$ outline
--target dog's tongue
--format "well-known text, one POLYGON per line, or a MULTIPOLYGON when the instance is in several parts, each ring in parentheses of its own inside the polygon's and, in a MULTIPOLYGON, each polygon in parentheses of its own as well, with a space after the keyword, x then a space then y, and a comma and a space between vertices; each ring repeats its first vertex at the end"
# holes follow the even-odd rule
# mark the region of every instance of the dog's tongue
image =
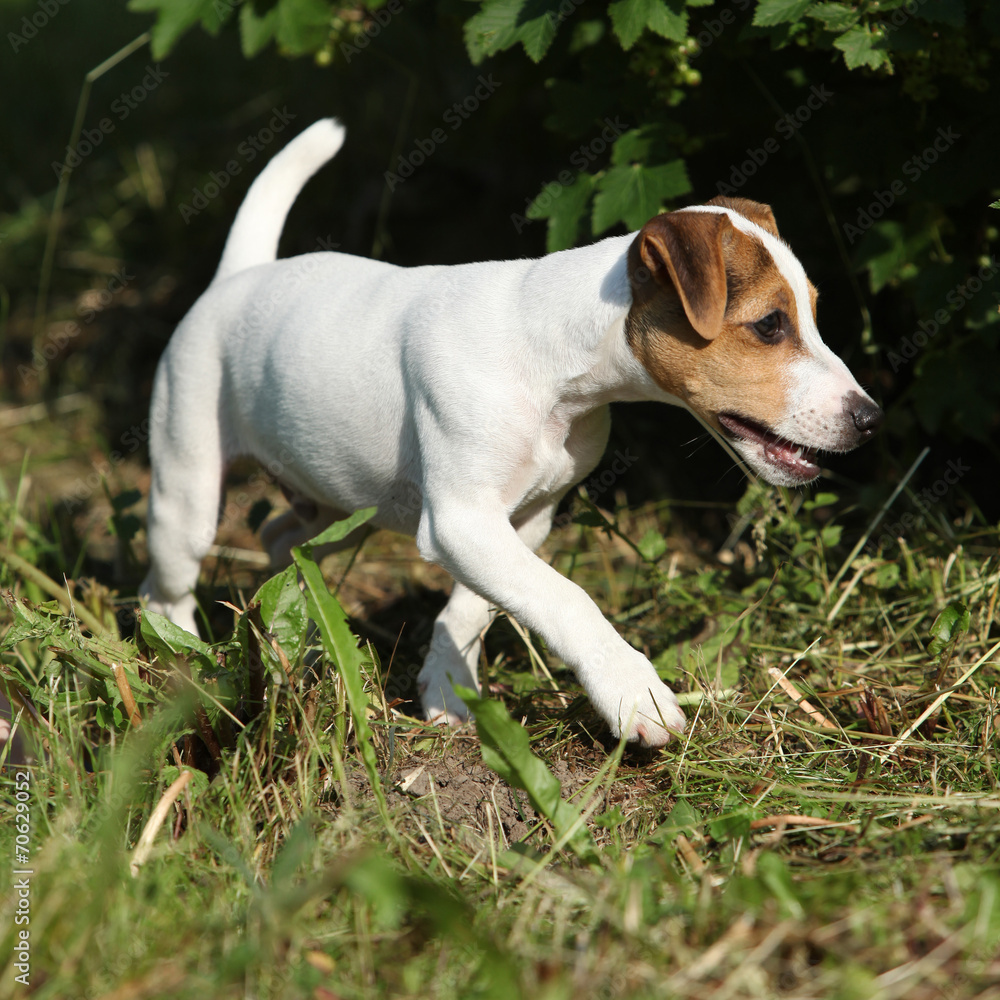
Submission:
POLYGON ((764 443, 764 457, 773 464, 781 467, 793 475, 814 477, 818 472, 818 467, 814 460, 816 453, 780 440, 772 439, 764 443))
POLYGON ((741 438, 758 443, 762 448, 765 460, 784 471, 790 476, 805 481, 813 479, 820 471, 815 459, 814 451, 781 438, 764 426, 732 414, 721 414, 719 418, 721 424, 732 433, 741 438))

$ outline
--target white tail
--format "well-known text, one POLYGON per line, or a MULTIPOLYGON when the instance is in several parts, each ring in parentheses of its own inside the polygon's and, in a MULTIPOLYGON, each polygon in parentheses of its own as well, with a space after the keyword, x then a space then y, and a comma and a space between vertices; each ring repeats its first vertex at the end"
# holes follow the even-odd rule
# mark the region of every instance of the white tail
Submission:
POLYGON ((302 188, 312 175, 338 152, 345 138, 345 130, 334 118, 318 120, 290 142, 267 165, 251 186, 237 214, 226 243, 213 284, 245 269, 276 260, 278 243, 288 212, 302 188))

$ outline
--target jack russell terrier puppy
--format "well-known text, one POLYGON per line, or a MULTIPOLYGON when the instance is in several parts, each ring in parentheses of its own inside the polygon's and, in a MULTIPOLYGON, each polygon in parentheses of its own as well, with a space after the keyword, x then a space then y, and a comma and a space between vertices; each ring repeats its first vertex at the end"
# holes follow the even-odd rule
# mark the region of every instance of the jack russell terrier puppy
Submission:
POLYGON ((606 449, 612 400, 656 400, 687 407, 727 439, 755 472, 771 483, 797 487, 819 476, 816 451, 846 452, 872 436, 882 412, 820 338, 815 319, 816 290, 777 231, 770 207, 747 200, 723 198, 652 218, 640 231, 537 259, 407 268, 330 251, 275 260, 284 217, 303 185, 342 145, 345 131, 332 119, 314 123, 275 157, 253 184, 238 212, 213 282, 180 324, 159 364, 151 408, 152 479, 148 528, 151 567, 139 593, 145 605, 195 633, 193 587, 215 536, 224 468, 236 456, 252 455, 279 478, 292 508, 266 525, 261 535, 275 566, 289 563, 289 550, 359 507, 378 506, 373 525, 415 535, 421 556, 447 569, 456 584, 438 619, 418 683, 426 717, 456 724, 469 716, 452 683, 476 689, 481 637, 499 607, 544 638, 549 650, 568 664, 615 735, 659 747, 686 724, 681 708, 646 657, 621 637, 586 593, 536 555, 562 496, 593 469, 606 449))

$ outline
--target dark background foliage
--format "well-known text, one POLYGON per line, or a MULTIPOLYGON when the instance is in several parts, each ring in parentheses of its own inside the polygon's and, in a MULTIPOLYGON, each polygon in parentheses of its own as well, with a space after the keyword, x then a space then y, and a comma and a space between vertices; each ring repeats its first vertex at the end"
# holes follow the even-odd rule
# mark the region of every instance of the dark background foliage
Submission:
MULTIPOLYGON (((781 230, 820 289, 820 329, 888 410, 886 432, 856 455, 830 458, 835 490, 869 510, 879 504, 925 444, 932 448, 913 485, 918 489, 941 481, 951 463, 964 471, 937 501, 948 512, 1000 517, 995 492, 1000 272, 997 266, 997 56, 1000 7, 975 0, 864 0, 855 4, 776 0, 718 2, 549 0, 401 0, 365 5, 286 0, 268 8, 217 0, 133 0, 130 11, 110 0, 3 2, 0 81, 5 113, 0 240, 2 393, 23 402, 83 389, 102 401, 109 451, 144 417, 155 363, 173 327, 209 281, 242 194, 267 158, 310 121, 333 113, 347 124, 348 142, 334 163, 311 182, 291 214, 282 245, 285 254, 315 250, 318 239, 406 265, 527 256, 635 227, 651 213, 733 192, 772 204, 781 230), (84 75, 150 26, 154 39, 95 80, 83 120, 83 143, 111 124, 71 173, 44 318, 34 314, 47 230, 84 75)), ((635 502, 654 494, 734 500, 744 490, 740 475, 688 415, 664 407, 619 407, 612 449, 625 446, 641 457, 619 484, 635 502)))

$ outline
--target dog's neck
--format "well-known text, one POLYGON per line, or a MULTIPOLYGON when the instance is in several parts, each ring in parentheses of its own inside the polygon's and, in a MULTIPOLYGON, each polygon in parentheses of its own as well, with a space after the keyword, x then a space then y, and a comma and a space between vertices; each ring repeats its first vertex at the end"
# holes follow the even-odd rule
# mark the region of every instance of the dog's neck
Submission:
POLYGON ((547 347, 552 372, 559 372, 559 398, 590 408, 613 402, 654 400, 676 404, 681 402, 658 386, 627 344, 625 322, 633 302, 627 267, 627 253, 635 234, 604 239, 590 246, 553 254, 531 262, 521 287, 522 314, 530 317, 528 327, 534 348, 547 347))

